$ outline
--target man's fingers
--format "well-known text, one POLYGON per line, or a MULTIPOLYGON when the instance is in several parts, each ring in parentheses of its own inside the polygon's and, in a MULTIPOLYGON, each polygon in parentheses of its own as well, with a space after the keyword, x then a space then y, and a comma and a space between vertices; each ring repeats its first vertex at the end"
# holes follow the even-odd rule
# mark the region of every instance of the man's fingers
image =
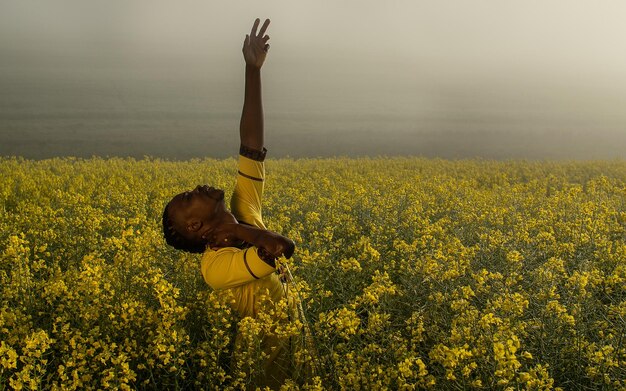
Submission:
POLYGON ((270 46, 271 45, 267 44, 263 47, 265 48, 263 49, 265 53, 266 51, 266 54, 269 50, 270 46))
POLYGON ((269 35, 265 35, 262 39, 263 43, 265 43, 270 39, 269 35))
POLYGON ((257 18, 254 23, 252 28, 250 36, 254 37, 258 34, 256 32, 261 19, 257 18))
POLYGON ((259 36, 263 36, 265 34, 266 30, 270 23, 270 19, 266 19, 259 32, 259 36))

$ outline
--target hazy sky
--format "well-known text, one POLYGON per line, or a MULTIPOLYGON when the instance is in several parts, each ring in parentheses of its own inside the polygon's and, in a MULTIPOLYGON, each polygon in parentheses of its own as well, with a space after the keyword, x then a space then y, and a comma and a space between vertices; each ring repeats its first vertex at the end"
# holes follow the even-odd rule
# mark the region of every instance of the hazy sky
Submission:
MULTIPOLYGON (((372 1, 318 0, 219 1, 211 0, 113 0, 0 0, 0 81, 7 85, 14 80, 56 78, 60 80, 144 80, 192 88, 200 84, 209 85, 216 94, 205 99, 226 110, 240 110, 242 63, 240 46, 255 17, 270 17, 271 50, 263 72, 266 89, 266 109, 275 113, 300 112, 353 116, 376 113, 428 119, 444 117, 475 126, 477 120, 526 123, 539 129, 551 129, 541 123, 559 123, 563 127, 622 133, 626 132, 626 22, 626 3, 622 1, 522 0, 427 1, 407 0, 372 1)), ((0 91, 0 112, 22 107, 0 91)), ((117 99, 131 106, 136 98, 119 89, 117 99)), ((33 109, 52 110, 57 102, 40 103, 33 109)), ((85 105, 98 105, 97 97, 91 97, 85 105)))

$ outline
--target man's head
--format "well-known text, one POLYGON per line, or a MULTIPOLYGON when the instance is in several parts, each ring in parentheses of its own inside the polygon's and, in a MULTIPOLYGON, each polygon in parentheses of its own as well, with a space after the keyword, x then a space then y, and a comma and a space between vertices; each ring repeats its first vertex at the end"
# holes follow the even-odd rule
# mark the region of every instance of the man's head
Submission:
POLYGON ((235 218, 225 207, 223 191, 206 185, 202 186, 198 185, 194 190, 181 193, 175 196, 166 206, 163 213, 163 231, 167 243, 177 249, 195 253, 200 253, 204 252, 209 241, 210 235, 214 229, 222 224, 238 222, 235 218))

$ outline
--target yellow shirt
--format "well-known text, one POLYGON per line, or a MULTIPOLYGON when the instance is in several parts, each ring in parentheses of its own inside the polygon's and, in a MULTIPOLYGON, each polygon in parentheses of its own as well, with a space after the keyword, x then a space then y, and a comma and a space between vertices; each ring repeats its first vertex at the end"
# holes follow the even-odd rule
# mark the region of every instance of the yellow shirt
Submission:
MULTIPOLYGON (((233 247, 228 247, 214 251, 209 248, 204 253, 201 260, 201 271, 205 281, 215 290, 230 290, 235 300, 234 306, 240 316, 256 316, 258 310, 257 305, 259 296, 268 291, 272 300, 276 302, 284 297, 284 292, 275 268, 269 265, 258 256, 256 247, 241 249, 233 247)), ((231 211, 237 220, 259 228, 266 229, 262 219, 262 209, 261 204, 265 175, 264 162, 256 161, 240 155, 237 179, 231 202, 231 211)))

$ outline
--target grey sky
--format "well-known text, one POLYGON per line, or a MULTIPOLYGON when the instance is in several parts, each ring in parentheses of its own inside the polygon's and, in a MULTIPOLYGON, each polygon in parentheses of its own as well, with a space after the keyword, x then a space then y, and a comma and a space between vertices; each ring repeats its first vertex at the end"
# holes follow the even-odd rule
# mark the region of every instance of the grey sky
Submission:
MULTIPOLYGON (((542 121, 565 121, 563 126, 615 133, 626 132, 626 55, 624 48, 626 5, 623 1, 518 1, 496 0, 456 1, 406 1, 270 0, 266 1, 136 0, 97 1, 71 0, 0 0, 0 79, 53 76, 63 73, 87 79, 110 75, 183 83, 212 82, 224 97, 206 97, 225 107, 239 104, 240 88, 225 88, 229 85, 240 86, 242 73, 241 42, 255 17, 270 18, 271 51, 264 71, 267 103, 275 113, 313 110, 322 113, 353 115, 376 113, 429 118, 443 115, 463 123, 480 117, 512 123, 533 117, 532 125, 541 128, 542 121)), ((123 92, 119 98, 132 103, 123 92)))

